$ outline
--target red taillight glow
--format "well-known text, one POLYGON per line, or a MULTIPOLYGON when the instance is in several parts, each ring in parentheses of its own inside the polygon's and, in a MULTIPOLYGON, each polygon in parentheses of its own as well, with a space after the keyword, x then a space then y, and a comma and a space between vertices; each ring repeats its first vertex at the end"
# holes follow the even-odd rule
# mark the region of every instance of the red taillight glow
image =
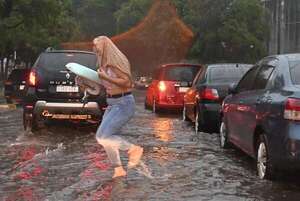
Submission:
POLYGON ((285 105, 284 116, 284 118, 289 120, 300 121, 300 99, 290 98, 288 98, 285 105))
POLYGON ((35 71, 31 71, 29 77, 29 85, 31 86, 35 86, 36 84, 36 75, 35 71))
POLYGON ((214 89, 207 88, 203 90, 200 94, 200 98, 206 100, 218 100, 219 98, 218 91, 215 89, 214 89))
POLYGON ((5 85, 12 85, 13 84, 12 81, 7 81, 6 80, 5 85))
POLYGON ((166 91, 166 87, 167 89, 165 82, 164 81, 160 81, 158 84, 159 91, 162 92, 166 91))

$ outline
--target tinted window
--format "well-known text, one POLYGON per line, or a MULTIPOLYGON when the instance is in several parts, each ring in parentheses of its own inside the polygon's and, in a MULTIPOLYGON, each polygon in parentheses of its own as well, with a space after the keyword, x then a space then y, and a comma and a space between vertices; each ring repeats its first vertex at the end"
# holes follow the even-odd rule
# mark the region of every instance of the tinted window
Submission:
POLYGON ((289 62, 290 66, 290 70, 292 83, 296 85, 300 85, 300 60, 296 61, 291 61, 289 62))
POLYGON ((265 89, 269 79, 274 69, 274 66, 263 65, 261 69, 259 71, 257 75, 255 80, 253 89, 257 89, 255 90, 261 89, 265 89))
POLYGON ((219 66, 217 67, 213 67, 209 68, 208 77, 208 82, 211 83, 237 83, 247 71, 250 68, 245 67, 227 66, 219 66))
POLYGON ((172 67, 165 67, 164 70, 164 76, 163 80, 168 81, 183 81, 192 82, 197 73, 199 69, 199 67, 193 66, 176 66, 172 67))
POLYGON ((257 66, 253 68, 248 71, 239 83, 237 87, 237 91, 239 92, 248 91, 246 90, 251 90, 252 88, 253 81, 255 77, 257 69, 257 66))
POLYGON ((82 53, 43 53, 40 57, 36 65, 41 68, 47 68, 45 69, 52 71, 63 70, 67 69, 65 67, 66 64, 71 62, 78 63, 85 66, 89 67, 95 70, 96 70, 97 66, 97 59, 96 55, 92 54, 82 53))
POLYGON ((29 71, 31 70, 27 69, 16 69, 12 71, 9 77, 9 79, 13 81, 22 80, 26 80, 29 74, 29 71))

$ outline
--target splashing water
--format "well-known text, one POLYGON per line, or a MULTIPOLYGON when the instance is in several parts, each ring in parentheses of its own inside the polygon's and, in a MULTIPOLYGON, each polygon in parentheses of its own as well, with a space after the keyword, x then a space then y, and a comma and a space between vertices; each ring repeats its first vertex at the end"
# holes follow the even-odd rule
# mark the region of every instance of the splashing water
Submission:
POLYGON ((151 179, 167 179, 172 175, 170 174, 158 175, 154 175, 153 171, 142 161, 141 161, 139 165, 135 167, 135 168, 139 174, 143 175, 148 178, 151 179))

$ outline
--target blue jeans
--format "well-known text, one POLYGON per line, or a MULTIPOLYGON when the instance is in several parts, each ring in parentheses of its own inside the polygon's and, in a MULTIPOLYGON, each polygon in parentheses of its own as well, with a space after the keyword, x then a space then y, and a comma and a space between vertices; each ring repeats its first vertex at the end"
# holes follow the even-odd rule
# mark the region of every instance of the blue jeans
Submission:
POLYGON ((129 95, 118 98, 108 98, 107 101, 108 106, 104 114, 101 124, 98 129, 96 134, 96 138, 99 144, 103 146, 113 166, 117 167, 122 165, 120 158, 119 150, 126 151, 131 148, 132 144, 125 140, 119 136, 121 128, 133 117, 135 110, 135 101, 133 95, 129 95))

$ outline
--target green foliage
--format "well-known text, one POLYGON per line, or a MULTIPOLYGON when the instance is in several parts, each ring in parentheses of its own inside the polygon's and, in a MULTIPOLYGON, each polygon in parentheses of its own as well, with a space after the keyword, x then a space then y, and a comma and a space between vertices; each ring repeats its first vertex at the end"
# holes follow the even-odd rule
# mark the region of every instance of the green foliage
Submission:
POLYGON ((268 37, 268 27, 266 21, 265 22, 264 9, 259 0, 203 0, 200 2, 197 0, 173 0, 177 7, 180 14, 185 22, 191 26, 197 36, 189 56, 192 58, 196 58, 203 62, 254 62, 266 54, 266 46, 265 42, 268 37))
POLYGON ((34 57, 43 49, 49 46, 58 46, 61 41, 68 40, 78 33, 78 29, 71 16, 71 1, 67 0, 2 0, 0 6, 0 14, 1 18, 0 25, 0 35, 1 39, 0 50, 0 57, 7 56, 16 50, 22 61, 33 61, 34 57))
POLYGON ((111 36, 116 33, 116 20, 113 14, 119 9, 121 4, 125 0, 73 0, 73 8, 76 18, 79 23, 81 31, 81 34, 79 38, 87 40, 91 39, 99 35, 106 35, 111 36))
POLYGON ((117 33, 120 33, 126 31, 137 24, 146 15, 149 8, 152 2, 151 0, 130 0, 127 2, 122 4, 121 8, 116 12, 115 13, 116 21, 117 33))

